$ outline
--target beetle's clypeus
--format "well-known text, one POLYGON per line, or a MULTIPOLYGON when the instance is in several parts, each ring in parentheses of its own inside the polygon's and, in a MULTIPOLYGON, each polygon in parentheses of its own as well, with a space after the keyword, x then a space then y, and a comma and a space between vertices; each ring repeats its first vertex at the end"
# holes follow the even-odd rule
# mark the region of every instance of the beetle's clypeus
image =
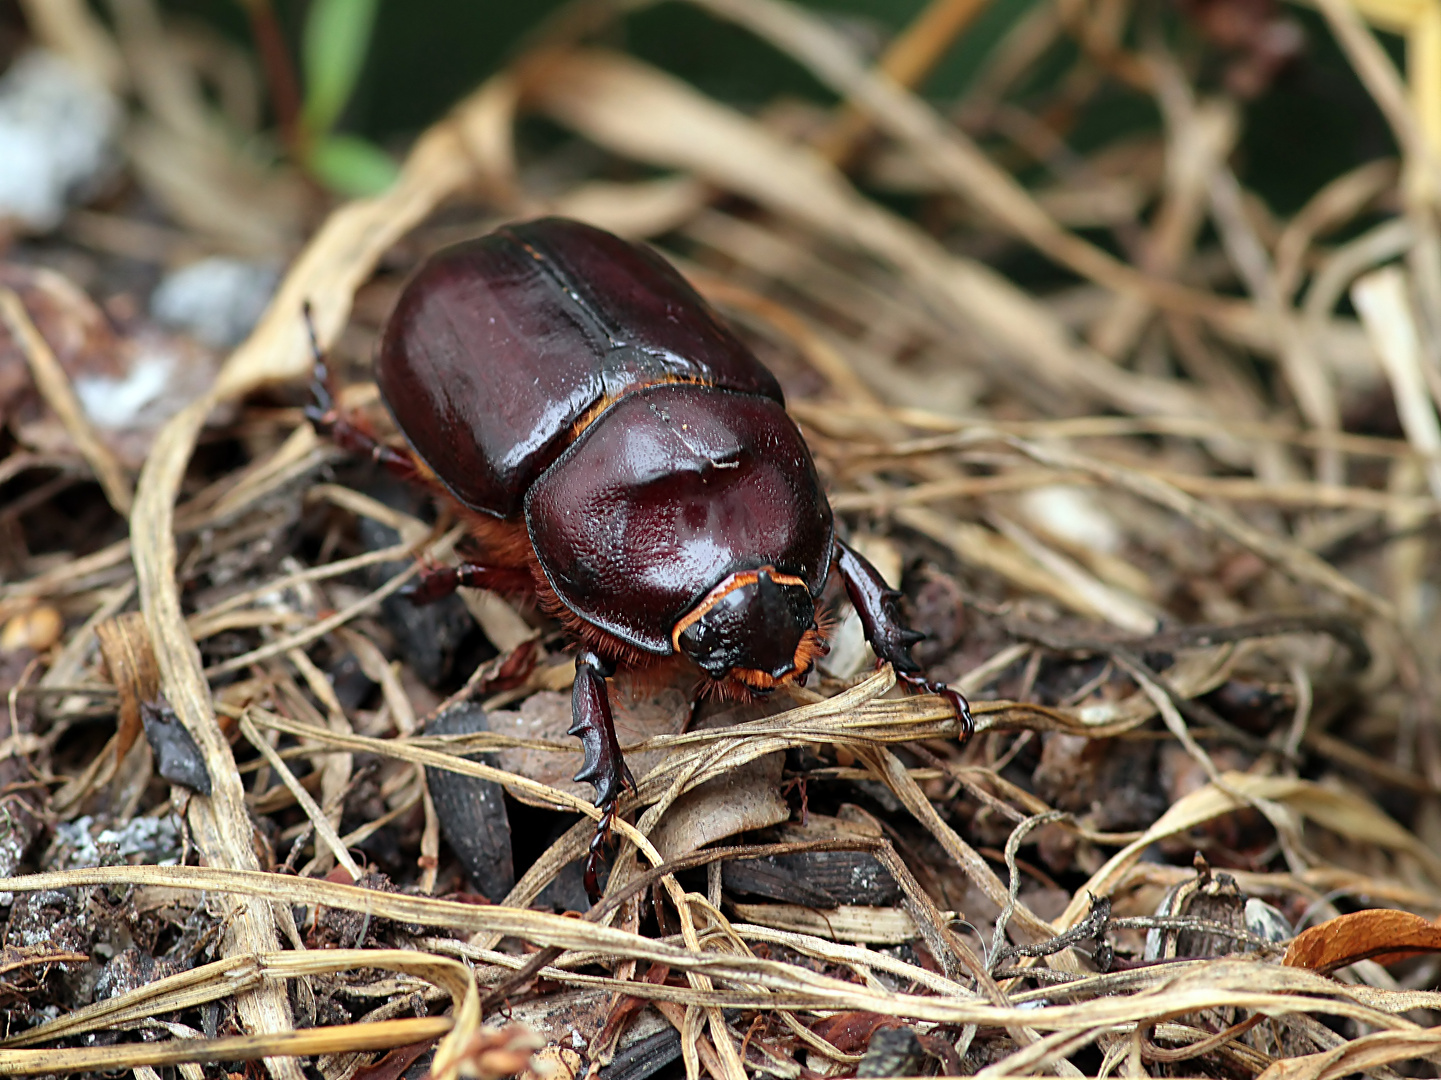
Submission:
POLYGON ((585 760, 577 779, 592 782, 603 814, 585 870, 592 895, 599 855, 623 787, 633 782, 616 740, 606 682, 617 664, 691 663, 700 688, 751 696, 803 678, 828 647, 816 624, 816 603, 832 570, 838 571, 876 655, 915 689, 945 695, 969 737, 972 718, 961 694, 926 678, 909 653, 918 636, 899 620, 893 593, 867 561, 835 536, 833 517, 806 443, 786 412, 777 380, 674 269, 651 250, 574 221, 550 218, 510 226, 435 254, 408 282, 384 330, 375 372, 381 393, 409 447, 389 447, 333 408, 320 371, 312 419, 339 443, 452 500, 467 521, 475 562, 424 571, 410 595, 421 603, 465 585, 533 595, 578 641, 572 732, 582 739, 585 760))

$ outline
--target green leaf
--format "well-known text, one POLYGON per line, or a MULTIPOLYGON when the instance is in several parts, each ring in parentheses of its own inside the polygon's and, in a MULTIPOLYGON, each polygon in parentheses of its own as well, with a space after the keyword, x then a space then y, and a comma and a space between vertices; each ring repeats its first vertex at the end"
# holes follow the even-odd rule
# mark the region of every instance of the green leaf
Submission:
POLYGON ((304 120, 308 131, 317 138, 329 132, 353 92, 363 66, 375 23, 378 0, 313 0, 307 16, 302 45, 305 86, 304 120))
POLYGON ((388 188, 398 176, 399 168, 394 159, 379 147, 363 138, 347 135, 331 135, 315 140, 307 164, 311 173, 334 192, 351 197, 374 195, 388 188))

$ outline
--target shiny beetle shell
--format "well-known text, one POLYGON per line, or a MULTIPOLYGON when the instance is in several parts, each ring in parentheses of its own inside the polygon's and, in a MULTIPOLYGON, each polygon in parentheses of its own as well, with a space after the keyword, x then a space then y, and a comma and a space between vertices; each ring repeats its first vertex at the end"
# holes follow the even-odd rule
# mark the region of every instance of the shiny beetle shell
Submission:
POLYGON ((377 363, 377 383, 397 423, 416 452, 463 505, 503 519, 516 515, 531 485, 567 445, 575 425, 601 404, 637 387, 665 381, 694 382, 784 402, 778 382, 670 265, 648 249, 572 220, 544 219, 512 226, 450 248, 430 259, 408 283, 386 327, 377 363))
POLYGON ((406 285, 382 337, 376 379, 410 451, 390 447, 335 407, 318 349, 311 420, 338 444, 457 501, 468 520, 472 562, 423 570, 408 595, 428 603, 465 584, 535 597, 577 638, 570 732, 581 739, 585 761, 574 779, 594 784, 600 815, 583 872, 588 895, 597 898, 599 860, 625 788, 635 786, 617 738, 607 682, 618 665, 666 664, 678 652, 703 675, 696 690, 758 695, 803 679, 827 648, 815 605, 832 570, 839 575, 873 650, 909 688, 941 696, 954 711, 964 740, 975 726, 963 695, 926 675, 909 653, 919 635, 903 623, 894 591, 874 567, 839 538, 809 450, 786 411, 778 382, 676 271, 652 252, 575 221, 547 219, 511 226, 436 254, 406 285))
POLYGON ((560 601, 581 620, 637 649, 660 656, 675 652, 677 624, 728 575, 765 567, 802 582, 813 601, 823 589, 833 556, 833 518, 803 437, 785 411, 777 380, 674 269, 648 249, 571 220, 544 219, 514 226, 443 251, 426 263, 405 289, 383 335, 376 375, 383 397, 416 455, 466 508, 499 518, 523 516, 537 562, 560 601))

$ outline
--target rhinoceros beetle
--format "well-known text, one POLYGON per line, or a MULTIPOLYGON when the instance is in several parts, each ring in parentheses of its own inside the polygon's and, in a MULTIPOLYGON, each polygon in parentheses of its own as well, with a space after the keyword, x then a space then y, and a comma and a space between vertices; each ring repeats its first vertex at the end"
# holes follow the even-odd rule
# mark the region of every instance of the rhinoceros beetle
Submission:
POLYGON ((622 665, 690 662, 700 690, 747 698, 802 679, 828 647, 816 622, 816 605, 832 569, 838 571, 874 651, 910 687, 946 697, 969 737, 973 723, 963 695, 925 677, 909 650, 920 637, 899 620, 893 592, 869 563, 835 535, 833 516, 807 445, 786 411, 779 382, 673 267, 651 250, 576 221, 548 218, 510 226, 443 250, 424 263, 406 285, 383 331, 375 372, 381 394, 409 447, 391 447, 333 407, 319 355, 312 420, 344 448, 364 454, 455 504, 469 531, 473 562, 423 571, 410 593, 417 602, 435 601, 461 585, 534 596, 578 641, 571 733, 582 739, 585 761, 575 780, 593 783, 602 813, 585 870, 589 891, 622 788, 635 785, 617 742, 605 679, 622 665))

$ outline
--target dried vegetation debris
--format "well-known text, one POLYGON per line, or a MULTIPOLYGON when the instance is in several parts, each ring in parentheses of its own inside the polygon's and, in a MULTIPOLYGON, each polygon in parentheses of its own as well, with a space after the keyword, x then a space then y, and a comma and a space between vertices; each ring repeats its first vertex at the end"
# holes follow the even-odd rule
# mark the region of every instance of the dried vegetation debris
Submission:
MULTIPOLYGON (((1259 1, 1191 3, 1169 38, 1144 8, 1041 3, 1003 37, 962 99, 940 110, 908 92, 975 15, 974 5, 938 0, 870 66, 824 21, 768 0, 697 0, 776 45, 848 101, 838 113, 787 102, 752 118, 561 25, 422 136, 389 193, 340 207, 307 238, 304 185, 223 133, 254 129, 244 93, 195 93, 228 52, 186 28, 186 50, 155 50, 179 32, 136 1, 109 31, 76 4, 35 0, 30 32, 111 94, 133 90, 119 143, 132 189, 66 215, 60 234, 12 239, 1 264, 0 656, 5 934, 0 953, 1 1072, 56 1072, 264 1059, 272 1076, 298 1076, 297 1054, 334 1080, 366 1073, 544 1077, 996 1075, 1431 1076, 1441 1061, 1441 753, 1434 522, 1438 501, 1435 357, 1441 354, 1433 52, 1415 51, 1404 82, 1350 6, 1323 0, 1325 21, 1390 127, 1398 159, 1355 162, 1288 219, 1271 214, 1233 171, 1249 96, 1306 56, 1293 14, 1259 1), (452 559, 460 531, 318 440, 296 408, 309 361, 300 304, 351 378, 346 404, 382 419, 361 362, 406 270, 426 252, 502 218, 566 212, 660 244, 740 327, 780 377, 856 544, 904 590, 925 663, 975 701, 979 734, 964 750, 943 707, 888 694, 838 596, 836 646, 813 687, 762 708, 706 707, 695 725, 678 686, 617 686, 618 725, 637 779, 603 901, 588 912, 578 873, 595 812, 574 782, 565 645, 545 618, 484 593, 417 610, 397 596, 416 558, 452 559), (1075 118, 1116 92, 1153 100, 1163 124, 1079 154, 1067 145, 1075 118), (168 269, 223 255, 230 309, 203 323, 168 269), (593 144, 583 171, 516 142, 517 120, 540 115, 593 144), (269 260, 291 264, 259 325, 222 366, 216 350, 242 334, 269 260), (1061 288, 998 272, 1030 249, 1072 274, 1061 288), (1060 56, 1066 74, 1037 90, 1027 74, 1060 56)), ((1422 26, 1404 5, 1365 7, 1386 28, 1422 26)))

